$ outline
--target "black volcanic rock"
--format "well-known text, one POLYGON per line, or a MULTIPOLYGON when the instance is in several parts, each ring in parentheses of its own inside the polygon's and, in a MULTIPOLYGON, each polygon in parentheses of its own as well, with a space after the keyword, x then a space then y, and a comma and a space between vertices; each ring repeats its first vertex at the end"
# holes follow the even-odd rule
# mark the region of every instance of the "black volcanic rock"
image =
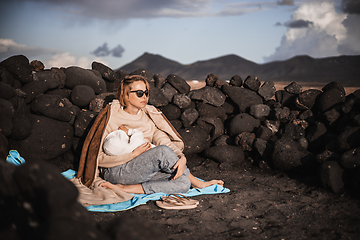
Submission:
POLYGON ((197 110, 193 108, 188 108, 182 113, 180 118, 182 122, 184 127, 187 128, 191 126, 196 120, 198 118, 199 114, 197 110))
POLYGON ((284 90, 289 93, 294 94, 300 94, 302 91, 302 87, 298 84, 295 82, 293 82, 288 85, 289 86, 284 87, 284 90))
POLYGON ((26 100, 22 99, 19 102, 19 106, 15 110, 14 115, 12 121, 13 125, 11 137, 13 139, 23 139, 27 137, 31 134, 32 124, 31 126, 30 116, 30 112, 27 105, 26 106, 25 101, 26 100))
POLYGON ((29 103, 35 99, 36 97, 37 96, 47 91, 48 89, 48 85, 46 82, 42 81, 33 81, 31 82, 26 84, 20 89, 26 94, 25 97, 26 103, 29 103))
POLYGON ((243 84, 245 88, 255 91, 258 91, 261 84, 259 79, 255 76, 252 75, 248 76, 245 80, 243 84))
POLYGON ((172 102, 172 100, 175 94, 179 93, 178 92, 171 84, 167 83, 165 83, 161 89, 161 91, 168 100, 170 102, 172 102))
POLYGON ((210 147, 210 136, 208 132, 201 128, 199 127, 194 126, 187 128, 183 128, 178 131, 182 138, 183 138, 185 145, 184 153, 185 155, 190 154, 197 154, 210 147))
POLYGON ((224 85, 222 89, 223 92, 229 96, 234 103, 236 103, 239 108, 240 111, 245 112, 253 105, 258 104, 262 104, 263 102, 262 98, 255 92, 251 90, 239 87, 232 86, 228 86, 224 85))
POLYGON ((358 147, 360 144, 360 127, 349 127, 344 130, 344 131, 340 133, 337 139, 338 145, 338 147, 342 150, 347 150, 358 147))
POLYGON ((153 77, 154 79, 155 87, 160 88, 162 88, 166 81, 166 79, 162 74, 156 73, 156 75, 155 73, 153 77))
POLYGON ((12 74, 14 78, 18 79, 21 83, 25 84, 30 82, 33 81, 32 72, 32 70, 29 61, 27 57, 23 55, 16 55, 8 58, 1 62, 0 61, 0 66, 1 66, 7 69, 7 71, 11 73, 12 74))
POLYGON ((61 121, 69 122, 71 120, 72 114, 71 110, 70 109, 71 106, 65 99, 58 95, 44 94, 40 95, 34 99, 35 100, 31 102, 31 110, 35 113, 54 119, 61 121))
POLYGON ((172 102, 181 109, 187 108, 191 104, 191 100, 189 96, 185 94, 175 94, 173 98, 172 102))
POLYGON ((71 101, 77 106, 81 108, 88 106, 91 101, 96 97, 95 92, 93 88, 87 85, 76 85, 73 89, 71 93, 71 101))
POLYGON ((220 107, 216 107, 212 105, 202 102, 197 102, 196 105, 196 109, 198 110, 200 118, 201 117, 216 117, 220 119, 224 122, 227 117, 226 111, 222 106, 220 107))
POLYGON ((345 89, 344 88, 339 82, 335 81, 336 82, 331 82, 326 84, 322 89, 323 92, 325 92, 331 89, 335 88, 342 92, 343 95, 347 94, 345 93, 345 89))
POLYGON ((198 126, 200 121, 201 121, 206 123, 212 125, 212 127, 210 131, 211 140, 213 140, 223 135, 224 133, 224 125, 220 118, 214 117, 199 117, 197 120, 197 124, 198 126))
POLYGON ((166 79, 168 83, 170 83, 179 93, 183 93, 188 94, 190 91, 190 87, 188 83, 182 78, 176 75, 172 74, 169 74, 166 79))
POLYGON ((306 138, 307 138, 309 143, 309 147, 316 148, 323 146, 324 142, 324 138, 327 132, 327 129, 324 123, 317 121, 316 123, 308 128, 306 132, 306 138))
POLYGON ((235 75, 231 77, 230 81, 230 85, 233 86, 241 87, 243 85, 243 81, 241 77, 239 75, 235 75))
POLYGON ((161 107, 166 106, 170 102, 167 97, 163 94, 162 90, 157 88, 153 86, 154 87, 150 87, 149 98, 149 103, 150 105, 154 105, 156 107, 161 107))
POLYGON ((309 89, 309 90, 304 91, 297 96, 295 103, 296 107, 302 110, 312 109, 315 104, 317 96, 322 93, 320 90, 313 89, 309 89))
POLYGON ((263 117, 267 117, 270 113, 270 107, 264 104, 255 104, 257 105, 252 105, 250 108, 250 114, 255 117, 255 118, 260 119, 263 117))
POLYGON ((101 75, 103 79, 104 79, 111 82, 115 81, 117 77, 116 73, 111 69, 103 64, 95 61, 93 61, 91 66, 93 70, 97 70, 101 75))
POLYGON ((12 132, 13 123, 12 125, 12 119, 14 115, 14 108, 12 103, 6 100, 0 98, 0 131, 5 137, 9 136, 12 132))
POLYGON ((235 144, 239 146, 242 150, 247 151, 252 151, 253 147, 252 147, 256 137, 254 133, 250 132, 243 132, 239 134, 235 137, 235 144))
POLYGON ((94 90, 96 94, 98 94, 106 92, 106 85, 105 80, 98 76, 92 71, 87 69, 85 69, 78 67, 69 67, 65 69, 65 73, 67 77, 66 82, 66 86, 72 89, 76 86, 79 85, 86 85, 90 86, 94 90))
POLYGON ((315 162, 315 156, 310 152, 305 149, 297 142, 293 140, 286 138, 281 138, 276 141, 274 145, 274 151, 272 155, 273 165, 278 169, 282 171, 286 171, 299 169, 299 168, 313 165, 315 162))
POLYGON ((225 146, 215 146, 208 148, 204 151, 204 155, 209 158, 214 159, 217 163, 222 163, 226 162, 231 163, 238 165, 242 164, 245 160, 245 158, 243 150, 236 146, 232 146, 229 145, 225 146))
POLYGON ((0 81, 9 85, 13 87, 15 82, 15 78, 12 75, 4 66, 3 68, 0 64, 0 81))
POLYGON ((339 162, 339 163, 343 168, 348 169, 352 169, 357 167, 360 166, 360 147, 356 147, 358 148, 351 149, 343 153, 339 162))
POLYGON ((16 95, 16 91, 13 87, 8 84, 4 82, 0 82, 0 98, 4 99, 8 99, 14 97, 16 95))
POLYGON ((86 136, 86 135, 90 129, 97 115, 97 113, 90 111, 89 111, 84 110, 80 112, 77 117, 74 124, 74 135, 78 137, 82 137, 86 136))
POLYGON ((336 161, 327 161, 321 165, 320 176, 323 186, 331 190, 335 193, 339 193, 343 188, 344 187, 343 176, 344 171, 339 165, 336 161))
POLYGON ((162 112, 167 118, 167 119, 172 120, 178 119, 181 115, 181 111, 179 107, 174 105, 175 104, 169 104, 161 108, 162 112))
POLYGON ((246 113, 242 113, 237 115, 231 120, 231 121, 229 125, 229 134, 230 136, 234 136, 239 134, 243 132, 253 132, 255 128, 259 127, 260 125, 260 120, 255 118, 250 115, 246 113))
POLYGON ((216 82, 218 79, 218 77, 214 74, 212 73, 208 75, 205 80, 206 84, 206 86, 213 87, 214 87, 216 82))
POLYGON ((24 139, 19 141, 20 145, 19 153, 29 162, 39 160, 49 160, 59 156, 71 149, 74 133, 73 127, 68 123, 59 121, 49 118, 42 116, 31 114, 31 118, 32 128, 31 133, 28 137, 24 139))
POLYGON ((33 77, 34 81, 42 81, 47 83, 49 89, 54 89, 60 86, 61 82, 60 76, 54 72, 50 70, 46 70, 38 72, 37 72, 33 74, 33 77))
POLYGON ((341 103, 345 101, 345 96, 339 89, 335 88, 330 88, 330 89, 318 95, 316 102, 317 108, 319 111, 324 112, 328 110, 335 105, 339 103, 341 103))
POLYGON ((224 94, 219 90, 218 89, 213 87, 206 86, 204 87, 196 90, 192 90, 189 95, 192 100, 197 100, 202 101, 205 103, 207 103, 218 107, 224 104, 226 98, 224 94))
POLYGON ((266 101, 270 99, 275 95, 276 89, 273 82, 269 81, 265 81, 261 86, 258 91, 258 94, 263 97, 264 100, 266 101))

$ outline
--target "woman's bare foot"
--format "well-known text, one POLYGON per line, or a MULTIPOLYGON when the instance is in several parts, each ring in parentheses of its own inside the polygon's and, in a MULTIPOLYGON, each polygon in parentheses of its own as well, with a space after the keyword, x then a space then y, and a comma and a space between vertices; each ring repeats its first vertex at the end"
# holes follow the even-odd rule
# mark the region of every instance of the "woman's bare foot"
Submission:
POLYGON ((194 176, 190 173, 188 177, 189 177, 191 184, 192 187, 197 188, 204 188, 215 184, 223 186, 224 184, 225 183, 221 180, 216 180, 206 181, 204 182, 200 180, 194 176))
POLYGON ((99 186, 103 187, 107 189, 112 189, 122 191, 128 193, 143 194, 145 193, 143 189, 141 184, 128 185, 124 185, 117 183, 119 184, 113 184, 109 182, 103 182, 105 183, 101 183, 99 186))
POLYGON ((123 185, 119 184, 113 184, 109 182, 104 182, 99 185, 99 186, 103 187, 107 189, 113 189, 120 190, 120 192, 122 188, 120 187, 123 185))

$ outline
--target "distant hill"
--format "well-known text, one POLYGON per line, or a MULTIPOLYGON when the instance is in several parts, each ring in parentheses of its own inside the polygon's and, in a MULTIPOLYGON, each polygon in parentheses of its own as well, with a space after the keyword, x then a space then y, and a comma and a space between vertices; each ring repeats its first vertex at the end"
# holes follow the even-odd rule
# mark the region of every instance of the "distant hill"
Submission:
POLYGON ((177 62, 158 55, 145 53, 133 61, 119 68, 120 69, 130 72, 140 69, 145 69, 153 73, 159 73, 166 77, 168 74, 175 74, 187 80, 205 80, 207 75, 211 73, 217 75, 220 79, 227 80, 233 76, 238 75, 244 79, 250 75, 255 75, 262 81, 304 82, 319 83, 327 83, 333 81, 337 81, 341 83, 345 86, 360 86, 360 55, 352 56, 343 56, 323 58, 313 58, 309 56, 296 56, 290 59, 283 61, 276 61, 263 64, 258 64, 247 60, 236 55, 228 55, 204 61, 198 61, 192 64, 184 65, 177 62))

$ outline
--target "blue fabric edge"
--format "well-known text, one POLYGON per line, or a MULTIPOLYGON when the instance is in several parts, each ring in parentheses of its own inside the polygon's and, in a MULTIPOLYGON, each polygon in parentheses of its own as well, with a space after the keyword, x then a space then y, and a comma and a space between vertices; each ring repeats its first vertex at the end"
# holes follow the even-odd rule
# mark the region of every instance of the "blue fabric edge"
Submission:
MULTIPOLYGON (((84 206, 88 211, 99 212, 114 212, 128 210, 137 206, 146 204, 149 201, 153 201, 160 200, 162 196, 168 195, 164 193, 154 193, 152 194, 131 194, 135 196, 128 201, 112 204, 98 205, 84 206)), ((208 187, 200 189, 196 188, 191 188, 188 193, 182 195, 189 197, 201 195, 206 194, 217 194, 226 193, 230 192, 230 190, 219 185, 213 185, 208 187)), ((71 169, 68 170, 61 173, 65 178, 69 179, 76 178, 77 172, 71 169)))

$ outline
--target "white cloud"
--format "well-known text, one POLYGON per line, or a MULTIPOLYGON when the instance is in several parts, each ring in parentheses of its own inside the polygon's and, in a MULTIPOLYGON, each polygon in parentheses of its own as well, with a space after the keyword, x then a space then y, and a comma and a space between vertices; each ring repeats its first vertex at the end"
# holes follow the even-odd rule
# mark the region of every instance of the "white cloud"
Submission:
POLYGON ((14 40, 10 39, 0 39, 0 61, 1 61, 11 56, 16 55, 24 55, 28 57, 29 59, 32 58, 42 55, 55 54, 59 53, 61 51, 54 49, 49 49, 37 47, 28 46, 23 44, 16 43, 14 40))
POLYGON ((108 63, 100 58, 97 58, 91 59, 87 57, 81 57, 77 58, 77 57, 67 52, 66 52, 64 53, 57 54, 52 56, 50 60, 44 62, 46 68, 57 67, 63 67, 76 66, 87 69, 91 69, 91 65, 93 61, 96 61, 102 63, 108 67, 108 63))
POLYGON ((306 54, 318 58, 338 55, 342 54, 339 47, 349 40, 349 32, 343 22, 347 18, 348 14, 337 12, 333 3, 335 2, 323 1, 321 2, 305 2, 298 7, 291 17, 291 21, 299 21, 299 20, 311 22, 312 24, 305 28, 289 28, 283 37, 280 46, 276 49, 274 54, 264 58, 265 61, 284 60, 292 57, 296 55, 302 55, 306 54))

